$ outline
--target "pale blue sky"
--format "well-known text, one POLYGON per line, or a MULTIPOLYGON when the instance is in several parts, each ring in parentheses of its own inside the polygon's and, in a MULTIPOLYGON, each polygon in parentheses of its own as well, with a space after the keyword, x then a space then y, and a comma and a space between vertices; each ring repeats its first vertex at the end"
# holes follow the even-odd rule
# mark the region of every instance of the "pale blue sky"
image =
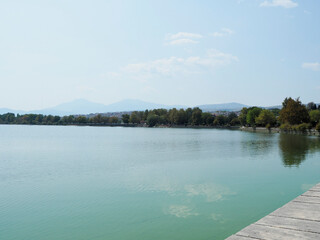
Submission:
POLYGON ((79 98, 107 104, 128 98, 134 98, 157 103, 191 105, 228 102, 238 102, 250 105, 279 105, 286 96, 301 97, 303 102, 320 101, 320 0, 263 0, 179 1, 175 0, 163 1, 119 1, 83 1, 79 0, 23 1, 11 0, 0 2, 0 79, 1 83, 0 106, 27 110, 48 107, 79 98))

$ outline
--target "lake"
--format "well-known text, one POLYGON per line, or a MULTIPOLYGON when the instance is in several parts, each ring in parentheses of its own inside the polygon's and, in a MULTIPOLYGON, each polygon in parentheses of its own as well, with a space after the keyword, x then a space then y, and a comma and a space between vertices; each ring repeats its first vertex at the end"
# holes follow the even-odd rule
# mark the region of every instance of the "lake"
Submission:
POLYGON ((212 129, 137 128, 101 127, 42 126, 0 125, 0 240, 19 240, 23 239, 42 240, 70 239, 75 240, 156 240, 223 239, 273 211, 305 191, 315 184, 320 182, 320 138, 295 135, 257 133, 212 129))

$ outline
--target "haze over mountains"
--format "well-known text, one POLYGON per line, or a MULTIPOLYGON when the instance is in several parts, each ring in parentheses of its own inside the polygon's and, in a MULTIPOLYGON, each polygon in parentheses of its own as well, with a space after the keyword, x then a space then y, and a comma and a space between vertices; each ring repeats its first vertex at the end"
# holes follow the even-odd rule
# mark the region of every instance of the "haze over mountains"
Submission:
POLYGON ((242 109, 244 107, 248 107, 250 106, 246 105, 240 103, 232 102, 232 103, 214 104, 199 105, 198 107, 203 111, 205 112, 220 111, 238 111, 242 109))
POLYGON ((128 99, 107 105, 99 103, 92 102, 84 99, 77 99, 72 101, 60 104, 54 107, 37 110, 26 111, 4 108, 0 108, 0 114, 9 112, 17 114, 24 114, 28 113, 41 114, 49 115, 47 114, 58 115, 64 115, 81 114, 100 113, 113 112, 136 111, 143 111, 147 109, 152 109, 163 108, 167 109, 174 108, 186 108, 186 106, 176 105, 168 105, 152 103, 139 100, 135 99, 128 99))
MULTIPOLYGON (((0 114, 8 113, 9 112, 17 114, 27 114, 25 113, 43 114, 47 115, 50 114, 63 116, 61 115, 83 114, 98 113, 134 111, 143 111, 147 109, 155 109, 162 108, 166 109, 177 108, 177 109, 184 108, 193 107, 195 106, 172 105, 168 105, 152 103, 139 100, 135 99, 128 99, 107 105, 99 103, 92 102, 84 99, 77 99, 72 101, 60 104, 54 107, 37 110, 27 111, 10 109, 6 108, 0 108, 0 114)), ((223 111, 238 111, 245 107, 250 107, 240 103, 231 102, 233 103, 213 104, 202 105, 196 106, 206 112, 223 111)))

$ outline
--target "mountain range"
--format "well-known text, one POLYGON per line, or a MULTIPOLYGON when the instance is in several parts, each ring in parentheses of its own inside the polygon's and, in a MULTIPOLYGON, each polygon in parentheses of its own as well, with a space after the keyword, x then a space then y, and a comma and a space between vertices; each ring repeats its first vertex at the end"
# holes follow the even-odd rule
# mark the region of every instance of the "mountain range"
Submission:
MULTIPOLYGON (((176 105, 168 105, 152 103, 139 100, 135 99, 128 99, 107 105, 99 103, 92 102, 84 99, 77 99, 72 101, 60 104, 54 107, 37 110, 27 111, 10 109, 6 108, 0 108, 0 114, 8 113, 9 112, 17 114, 28 114, 26 113, 43 114, 48 115, 48 114, 64 116, 63 115, 85 114, 96 113, 119 112, 143 111, 147 109, 157 109, 162 108, 167 109, 176 108, 178 109, 183 108, 185 109, 190 106, 176 105)), ((250 107, 243 104, 233 102, 231 103, 200 105, 196 106, 206 112, 225 111, 238 111, 245 107, 250 107)))
POLYGON ((127 112, 136 111, 143 111, 147 109, 153 109, 162 108, 166 109, 177 108, 186 108, 186 106, 178 105, 168 105, 152 103, 139 100, 135 99, 128 99, 107 105, 99 103, 92 102, 84 99, 77 99, 72 101, 60 104, 54 107, 37 110, 26 111, 22 110, 18 110, 6 108, 0 108, 0 114, 9 113, 7 112, 18 114, 28 114, 28 113, 49 115, 47 114, 56 115, 61 115, 59 116, 68 115, 82 114, 99 113, 116 112, 120 112, 129 111, 127 112))
POLYGON ((249 107, 248 105, 240 104, 242 103, 230 102, 232 103, 214 104, 209 104, 196 106, 199 107, 202 111, 206 112, 223 111, 238 111, 242 109, 244 107, 249 107))

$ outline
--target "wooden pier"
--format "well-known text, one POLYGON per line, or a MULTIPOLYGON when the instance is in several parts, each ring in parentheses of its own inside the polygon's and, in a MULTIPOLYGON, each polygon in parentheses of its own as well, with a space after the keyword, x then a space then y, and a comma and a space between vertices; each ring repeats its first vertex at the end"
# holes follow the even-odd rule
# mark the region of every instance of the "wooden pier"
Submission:
POLYGON ((250 240, 254 239, 263 240, 279 240, 286 239, 291 240, 300 239, 309 239, 311 240, 320 239, 320 184, 317 185, 285 205, 265 217, 243 229, 237 233, 226 239, 229 240, 250 240))

